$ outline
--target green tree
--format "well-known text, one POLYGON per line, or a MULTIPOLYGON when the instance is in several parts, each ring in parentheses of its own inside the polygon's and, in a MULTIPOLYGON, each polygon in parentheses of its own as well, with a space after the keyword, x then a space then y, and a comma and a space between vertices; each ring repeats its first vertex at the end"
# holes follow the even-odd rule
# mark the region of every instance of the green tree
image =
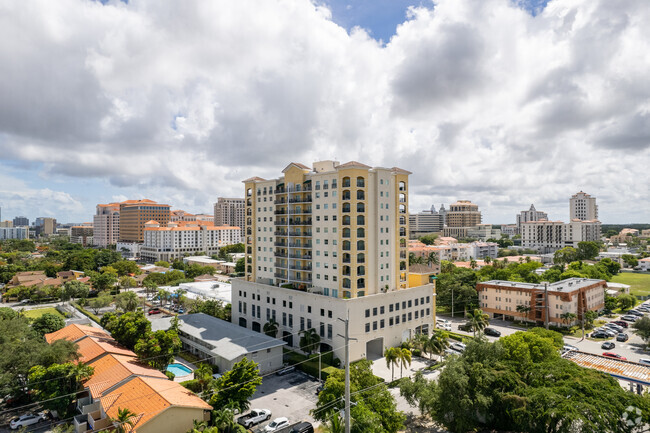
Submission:
POLYGON ((584 326, 589 329, 593 327, 594 322, 598 316, 598 313, 595 311, 589 310, 584 312, 583 318, 584 322, 584 326))
POLYGON ((34 391, 35 397, 44 408, 57 411, 61 418, 67 417, 68 409, 73 401, 76 400, 76 392, 81 391, 83 387, 82 383, 93 375, 93 368, 82 363, 78 364, 68 363, 63 364, 54 364, 47 367, 40 365, 36 365, 30 369, 28 378, 30 386, 34 391))
POLYGON ((521 304, 516 306, 516 311, 520 313, 522 316, 522 321, 525 319, 530 312, 531 311, 531 307, 528 305, 521 304))
POLYGON ((160 261, 156 261, 154 264, 154 265, 159 267, 170 268, 170 263, 166 261, 162 261, 162 260, 160 261))
POLYGON ((19 314, 16 311, 9 307, 0 307, 0 321, 5 320, 12 320, 16 318, 18 318, 19 314))
POLYGON ((618 307, 618 300, 616 297, 610 296, 605 295, 605 299, 604 302, 605 306, 605 310, 609 311, 610 313, 615 309, 618 307))
POLYGON ((138 275, 142 273, 142 272, 135 262, 130 260, 120 260, 113 263, 109 266, 117 272, 118 277, 129 276, 130 274, 134 275, 138 275))
POLYGON ((556 251, 554 254, 554 263, 559 264, 567 264, 578 260, 578 252, 575 248, 571 247, 565 247, 556 251))
POLYGON ((300 336, 299 345, 300 349, 308 354, 308 357, 313 352, 317 350, 320 344, 320 336, 314 328, 311 328, 307 330, 301 331, 300 336))
POLYGON ((593 260, 597 256, 600 251, 600 245, 596 242, 588 241, 578 242, 578 249, 577 247, 578 255, 579 260, 593 260))
POLYGON ((415 254, 411 252, 410 254, 409 252, 409 263, 410 265, 419 264, 424 264, 425 260, 424 257, 416 255, 415 254))
POLYGON ((574 313, 570 312, 565 312, 560 315, 560 319, 561 318, 563 323, 568 327, 570 324, 574 322, 577 317, 578 316, 574 313))
POLYGON ((118 281, 120 288, 123 290, 127 290, 132 288, 137 287, 137 283, 135 279, 133 277, 127 276, 121 276, 118 281))
POLYGON ((42 335, 60 330, 65 326, 65 320, 59 315, 48 313, 46 313, 41 316, 35 319, 32 325, 33 328, 42 335))
POLYGON ((489 324, 489 316, 479 309, 475 309, 472 311, 467 311, 467 318, 469 325, 472 330, 475 338, 477 332, 480 334, 489 324))
POLYGON ((91 308, 96 315, 99 314, 100 309, 108 307, 113 301, 113 297, 109 294, 104 292, 100 294, 95 298, 90 299, 88 303, 89 308, 91 308))
POLYGON ((174 355, 181 349, 182 345, 181 341, 176 331, 170 330, 167 331, 160 330, 153 332, 147 332, 143 337, 139 339, 135 345, 134 350, 140 359, 145 361, 149 366, 162 371, 174 360, 174 355))
POLYGON ((279 329, 279 325, 272 317, 268 322, 264 324, 263 329, 264 334, 270 337, 276 338, 279 329))
POLYGON ((431 266, 432 265, 436 265, 440 264, 439 256, 437 252, 430 252, 427 257, 427 265, 431 266))
POLYGON ((245 272, 245 260, 242 256, 242 258, 238 259, 236 263, 235 269, 235 273, 241 273, 245 272))
POLYGON ((198 369, 194 371, 194 378, 198 381, 200 388, 201 392, 208 388, 213 379, 213 371, 210 365, 205 363, 201 363, 198 369))
POLYGON ((633 268, 637 266, 638 266, 638 259, 634 256, 629 254, 625 254, 621 256, 626 266, 629 267, 633 268))
POLYGON ((440 264, 441 266, 441 273, 451 273, 456 268, 455 266, 452 262, 444 260, 442 260, 440 264))
POLYGON ((432 355, 437 355, 440 361, 445 351, 449 346, 449 342, 448 333, 444 331, 436 330, 431 336, 425 346, 426 347, 426 351, 432 355))
POLYGON ((263 382, 258 368, 258 364, 245 358, 239 362, 234 364, 231 370, 227 371, 218 379, 214 383, 214 393, 210 399, 209 404, 215 407, 224 407, 231 401, 240 411, 249 406, 249 401, 255 392, 258 386, 263 382))
POLYGON ((398 348, 398 353, 397 353, 400 366, 400 377, 403 377, 403 368, 408 367, 411 365, 412 361, 412 354, 410 350, 406 348, 398 348))
POLYGON ((324 424, 324 433, 345 433, 345 424, 338 412, 332 411, 327 415, 327 420, 324 424))
POLYGON ((115 251, 110 250, 106 249, 102 249, 94 255, 94 269, 100 269, 105 267, 110 266, 115 263, 122 260, 121 254, 115 251))
POLYGON ((426 245, 434 245, 436 240, 438 236, 436 235, 425 235, 421 237, 420 236, 419 241, 426 245))
POLYGON ((111 418, 111 421, 115 427, 117 433, 126 433, 132 429, 135 425, 135 420, 136 414, 131 411, 127 408, 118 408, 118 416, 115 418, 111 418))
POLYGON ((632 328, 634 328, 636 333, 643 339, 646 344, 650 341, 650 318, 644 317, 632 323, 632 328))
POLYGON ((128 312, 118 317, 115 313, 106 313, 102 318, 100 322, 101 326, 105 328, 117 342, 130 349, 133 350, 139 339, 148 334, 151 330, 151 324, 147 319, 142 311, 128 312))
POLYGON ((116 306, 125 312, 131 312, 136 310, 140 304, 140 300, 135 292, 124 292, 117 295, 115 299, 116 306))
POLYGON ((605 258, 600 260, 598 264, 603 266, 607 269, 609 274, 613 276, 617 274, 620 271, 621 267, 619 263, 614 261, 610 258, 605 258))
POLYGON ((106 291, 113 288, 118 281, 117 274, 116 272, 109 269, 107 272, 103 272, 101 273, 92 271, 88 273, 90 277, 90 281, 94 289, 98 291, 106 291))
POLYGON ((633 308, 636 303, 636 299, 633 295, 629 294, 620 294, 617 299, 618 299, 618 304, 622 311, 623 310, 628 310, 632 308, 633 308))
POLYGON ((394 346, 390 348, 386 348, 384 352, 384 359, 385 357, 387 368, 391 368, 391 372, 392 376, 391 381, 394 380, 394 367, 400 365, 399 354, 398 352, 402 349, 394 346))

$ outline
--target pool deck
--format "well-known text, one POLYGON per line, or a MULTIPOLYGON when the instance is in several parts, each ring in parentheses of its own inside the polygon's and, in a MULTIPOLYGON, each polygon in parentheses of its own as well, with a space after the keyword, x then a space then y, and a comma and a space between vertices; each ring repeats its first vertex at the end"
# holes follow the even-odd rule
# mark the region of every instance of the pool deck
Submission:
POLYGON ((177 357, 174 358, 174 363, 181 364, 191 369, 192 373, 189 374, 184 376, 178 376, 174 377, 174 381, 177 382, 183 382, 189 380, 193 380, 194 376, 193 371, 197 369, 197 367, 193 364, 181 358, 177 357))

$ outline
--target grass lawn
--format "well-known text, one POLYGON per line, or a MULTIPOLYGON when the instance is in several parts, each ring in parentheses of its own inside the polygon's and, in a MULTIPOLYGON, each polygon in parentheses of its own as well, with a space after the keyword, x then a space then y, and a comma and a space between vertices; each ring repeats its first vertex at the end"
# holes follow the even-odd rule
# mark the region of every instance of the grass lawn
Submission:
POLYGON ((612 278, 612 282, 617 283, 627 284, 631 286, 630 291, 631 294, 637 296, 646 296, 650 295, 650 273, 645 274, 631 273, 622 273, 617 275, 612 278))
POLYGON ((52 307, 47 307, 49 308, 42 308, 38 309, 26 310, 25 309, 24 314, 27 318, 34 319, 38 318, 47 313, 48 313, 64 318, 64 316, 60 313, 56 309, 52 307))

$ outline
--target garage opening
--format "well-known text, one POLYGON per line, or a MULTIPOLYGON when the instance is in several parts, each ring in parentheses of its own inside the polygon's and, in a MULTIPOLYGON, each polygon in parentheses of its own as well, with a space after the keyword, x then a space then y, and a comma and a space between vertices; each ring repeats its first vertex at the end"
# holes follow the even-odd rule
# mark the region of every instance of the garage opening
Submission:
POLYGON ((291 332, 284 331, 283 334, 283 339, 287 344, 288 346, 293 347, 293 334, 289 333, 291 332))
POLYGON ((256 332, 261 332, 261 326, 259 322, 253 321, 252 324, 252 330, 256 332))
POLYGON ((369 341, 366 344, 366 358, 369 360, 375 360, 383 358, 383 336, 369 341))
POLYGON ((247 320, 245 318, 241 317, 239 319, 239 326, 242 327, 246 328, 247 326, 247 320))

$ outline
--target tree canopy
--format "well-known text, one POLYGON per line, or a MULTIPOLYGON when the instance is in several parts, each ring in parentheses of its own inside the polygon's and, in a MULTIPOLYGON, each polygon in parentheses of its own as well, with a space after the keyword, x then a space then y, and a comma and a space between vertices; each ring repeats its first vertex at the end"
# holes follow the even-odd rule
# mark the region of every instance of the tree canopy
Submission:
POLYGON ((139 339, 148 334, 151 330, 151 324, 142 311, 128 312, 118 317, 115 313, 105 313, 99 324, 112 334, 111 335, 117 342, 130 349, 133 350, 139 339))

